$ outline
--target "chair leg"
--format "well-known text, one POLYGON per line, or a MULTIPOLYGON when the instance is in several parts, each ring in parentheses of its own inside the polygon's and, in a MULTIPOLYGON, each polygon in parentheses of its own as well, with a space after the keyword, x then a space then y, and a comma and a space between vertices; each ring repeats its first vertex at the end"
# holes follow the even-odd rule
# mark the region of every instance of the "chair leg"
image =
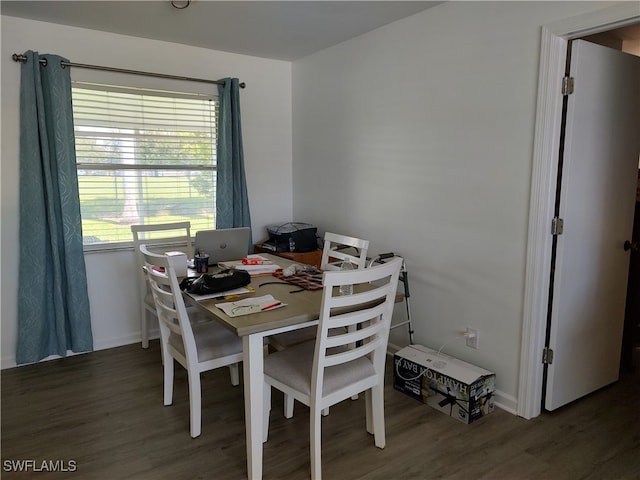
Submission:
POLYGON ((311 476, 312 480, 321 480, 321 412, 316 407, 312 407, 310 414, 310 442, 311 464, 311 476))
MULTIPOLYGON (((285 393, 284 396, 284 417, 288 419, 293 418, 294 412, 294 403, 295 401, 294 397, 289 395, 285 393)), ((328 407, 322 410, 322 416, 329 416, 329 409, 328 407)))
MULTIPOLYGON (((159 337, 160 343, 160 347, 161 359, 164 366, 165 358, 165 347, 164 343, 162 339, 162 333, 160 333, 160 339, 159 337)), ((172 359, 169 354, 170 361, 172 359)))
POLYGON ((172 404, 173 389, 174 379, 174 359, 170 355, 166 355, 166 358, 163 357, 164 384, 164 407, 172 404))
POLYGON ((263 397, 264 408, 263 409, 263 442, 267 442, 268 438, 269 421, 271 406, 271 386, 265 382, 264 384, 263 397))
POLYGON ((374 434, 373 416, 372 407, 372 397, 371 390, 367 390, 365 393, 365 401, 366 423, 366 431, 370 434, 374 434))
POLYGON ((292 419, 294 412, 294 401, 295 401, 294 397, 285 393, 284 396, 284 417, 288 419, 292 419))
POLYGON ((141 338, 142 348, 146 349, 149 348, 149 336, 148 332, 147 311, 143 300, 141 311, 141 338))
POLYGON ((385 433, 384 404, 384 392, 382 384, 378 384, 371 389, 371 396, 372 418, 374 434, 374 439, 375 445, 379 448, 384 448, 386 444, 385 433))
POLYGON ((238 363, 234 363, 236 364, 229 365, 231 381, 231 383, 234 387, 239 385, 239 368, 238 363))
POLYGON ((194 438, 198 437, 201 433, 201 391, 200 372, 188 368, 189 395, 190 399, 190 429, 191 437, 194 438))

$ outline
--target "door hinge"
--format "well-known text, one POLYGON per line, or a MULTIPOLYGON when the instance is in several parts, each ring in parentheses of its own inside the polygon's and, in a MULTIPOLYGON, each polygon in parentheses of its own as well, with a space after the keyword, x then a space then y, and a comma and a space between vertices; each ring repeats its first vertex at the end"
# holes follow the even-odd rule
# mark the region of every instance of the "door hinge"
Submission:
POLYGON ((554 217, 552 220, 551 230, 551 234, 554 235, 561 235, 563 232, 563 219, 559 217, 554 217))
POLYGON ((545 364, 552 364, 553 360, 553 350, 547 347, 543 349, 542 363, 545 364))
POLYGON ((573 93, 574 91, 574 77, 566 76, 562 78, 562 95, 569 95, 573 93))

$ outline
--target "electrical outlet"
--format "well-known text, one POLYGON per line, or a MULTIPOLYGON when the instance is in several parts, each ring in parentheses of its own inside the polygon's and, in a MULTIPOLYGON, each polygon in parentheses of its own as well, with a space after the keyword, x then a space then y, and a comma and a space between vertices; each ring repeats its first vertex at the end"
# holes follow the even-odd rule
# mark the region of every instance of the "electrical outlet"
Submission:
POLYGON ((478 349, 478 337, 479 335, 478 330, 468 327, 467 326, 466 335, 467 333, 466 341, 466 345, 471 348, 476 349, 478 349))

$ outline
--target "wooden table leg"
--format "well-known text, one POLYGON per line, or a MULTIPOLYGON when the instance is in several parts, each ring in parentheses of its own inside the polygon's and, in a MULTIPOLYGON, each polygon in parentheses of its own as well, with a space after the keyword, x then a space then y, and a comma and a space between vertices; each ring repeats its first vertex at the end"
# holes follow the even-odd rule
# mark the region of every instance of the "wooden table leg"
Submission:
POLYGON ((243 364, 245 411, 245 420, 247 451, 247 471, 249 480, 258 480, 262 478, 263 429, 263 392, 264 376, 263 367, 264 363, 263 356, 263 335, 259 334, 243 336, 243 364))

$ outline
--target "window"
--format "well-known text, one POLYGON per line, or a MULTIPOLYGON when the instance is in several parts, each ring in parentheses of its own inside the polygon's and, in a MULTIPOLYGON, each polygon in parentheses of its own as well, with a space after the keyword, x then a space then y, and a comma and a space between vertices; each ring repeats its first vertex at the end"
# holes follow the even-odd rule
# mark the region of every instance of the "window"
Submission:
POLYGON ((132 241, 130 225, 162 223, 189 220, 193 231, 214 228, 215 192, 217 98, 163 91, 150 91, 130 88, 74 82, 72 89, 78 179, 84 244, 86 248, 112 246, 116 243, 132 241))

